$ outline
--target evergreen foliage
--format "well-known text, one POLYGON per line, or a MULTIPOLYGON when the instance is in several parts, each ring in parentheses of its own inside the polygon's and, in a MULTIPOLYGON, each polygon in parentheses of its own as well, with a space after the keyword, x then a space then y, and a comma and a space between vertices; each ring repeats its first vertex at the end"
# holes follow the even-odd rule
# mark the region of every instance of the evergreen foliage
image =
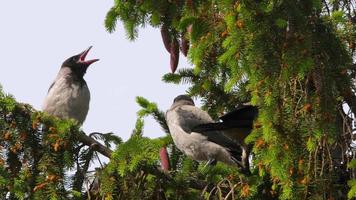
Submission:
POLYGON ((128 141, 120 145, 113 154, 110 162, 103 172, 101 178, 103 183, 101 189, 101 197, 105 199, 195 199, 199 196, 205 197, 212 196, 213 193, 222 195, 222 190, 229 191, 233 191, 231 179, 238 176, 237 169, 233 169, 223 164, 207 169, 195 162, 181 154, 172 143, 172 140, 169 134, 165 137, 154 139, 150 139, 142 136, 143 122, 143 117, 150 115, 154 117, 159 123, 164 131, 168 131, 163 112, 158 109, 156 104, 149 101, 142 97, 137 97, 136 101, 142 108, 138 113, 138 121, 131 137, 128 141), (166 146, 170 149, 170 158, 172 169, 168 174, 160 168, 159 161, 159 149, 166 146), (201 192, 205 190, 210 189, 209 192, 201 192))
POLYGON ((202 99, 203 108, 216 118, 244 103, 250 103, 259 107, 259 115, 254 124, 254 130, 245 140, 253 147, 251 176, 242 176, 235 168, 220 163, 212 167, 190 160, 174 146, 162 111, 152 102, 142 97, 135 99, 140 106, 135 127, 129 140, 124 142, 112 133, 91 133, 90 140, 82 141, 83 134, 76 122, 52 117, 35 110, 29 105, 16 102, 14 98, 0 90, 0 199, 222 199, 356 199, 356 160, 353 139, 356 130, 352 125, 356 111, 356 68, 355 59, 356 37, 356 3, 352 1, 336 0, 258 0, 185 1, 165 0, 115 0, 112 8, 108 11, 105 26, 108 32, 115 32, 118 20, 123 22, 128 38, 132 40, 138 37, 138 29, 147 25, 163 29, 163 43, 169 51, 169 45, 178 43, 184 55, 189 45, 188 58, 193 65, 194 69, 180 69, 175 73, 169 73, 163 76, 163 81, 175 84, 189 84, 188 94, 202 99), (151 139, 143 136, 145 116, 152 116, 160 125, 167 136, 151 139), (110 162, 97 168, 94 174, 88 171, 91 162, 97 159, 98 144, 95 140, 103 141, 110 162), (168 148, 170 170, 161 169, 159 153, 161 148, 168 148), (69 170, 74 171, 74 175, 70 176, 69 170))
POLYGON ((259 107, 259 115, 253 133, 245 140, 253 145, 253 165, 255 169, 254 175, 248 178, 246 187, 242 188, 244 195, 239 197, 255 199, 257 193, 252 192, 259 189, 272 198, 287 199, 340 199, 355 196, 354 170, 347 170, 347 166, 354 156, 352 145, 352 120, 350 113, 356 113, 355 80, 355 55, 356 27, 355 2, 338 0, 330 1, 311 0, 305 1, 283 0, 266 0, 256 1, 248 0, 234 1, 230 0, 214 1, 157 1, 117 1, 107 16, 106 27, 112 31, 117 20, 122 20, 129 38, 134 40, 138 35, 138 28, 148 24, 154 27, 162 27, 168 30, 169 37, 164 36, 163 41, 166 46, 166 38, 178 40, 187 39, 190 43, 188 58, 194 64, 194 69, 181 69, 175 74, 167 74, 162 78, 166 82, 177 84, 190 84, 188 91, 190 95, 202 98, 204 108, 214 117, 218 117, 222 113, 232 110, 242 103, 250 102, 259 107), (344 107, 349 107, 351 111, 345 112, 344 107))
MULTIPOLYGON (((75 199, 77 193, 82 191, 84 180, 88 173, 89 163, 96 157, 93 157, 93 150, 84 146, 78 139, 82 133, 79 128, 78 124, 72 120, 61 120, 37 111, 27 104, 17 103, 11 95, 6 95, 0 87, 0 199, 67 199, 71 198, 75 199), (69 169, 77 171, 72 178, 68 174, 69 169)), ((102 134, 102 140, 107 144, 120 141, 119 137, 115 136, 111 134, 102 134)))

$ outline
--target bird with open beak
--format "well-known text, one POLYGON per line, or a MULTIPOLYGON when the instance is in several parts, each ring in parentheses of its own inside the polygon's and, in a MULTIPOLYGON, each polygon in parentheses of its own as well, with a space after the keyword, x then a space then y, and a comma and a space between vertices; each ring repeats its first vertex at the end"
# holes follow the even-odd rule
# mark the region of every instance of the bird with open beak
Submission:
POLYGON ((50 87, 47 95, 42 106, 42 110, 47 113, 58 117, 64 119, 75 119, 81 124, 83 123, 87 115, 89 108, 90 96, 90 92, 85 80, 83 78, 89 66, 100 59, 85 60, 88 53, 92 47, 90 46, 88 49, 79 54, 73 56, 64 61, 54 81, 50 87))
POLYGON ((194 128, 202 124, 214 123, 214 120, 210 117, 208 113, 195 106, 192 98, 186 95, 180 95, 175 98, 173 103, 169 110, 167 111, 166 116, 167 123, 173 140, 178 149, 188 156, 197 161, 208 161, 208 164, 212 164, 218 161, 231 165, 238 166, 241 172, 246 174, 250 173, 248 166, 247 159, 243 158, 243 150, 241 146, 238 142, 232 140, 221 132, 216 130, 200 131, 195 131, 194 128))

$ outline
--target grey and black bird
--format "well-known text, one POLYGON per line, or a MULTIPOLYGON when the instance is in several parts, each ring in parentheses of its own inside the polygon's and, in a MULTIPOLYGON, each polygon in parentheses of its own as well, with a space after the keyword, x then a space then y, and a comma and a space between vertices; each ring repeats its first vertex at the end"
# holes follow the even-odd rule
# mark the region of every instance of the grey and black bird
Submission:
POLYGON ((47 95, 42 106, 42 110, 47 113, 58 117, 64 119, 74 119, 81 124, 85 121, 89 108, 90 96, 90 92, 86 82, 84 79, 84 76, 89 66, 100 59, 85 60, 88 53, 92 47, 89 47, 88 49, 79 54, 73 56, 64 61, 54 81, 50 87, 47 95))
POLYGON ((209 124, 214 124, 215 122, 209 115, 208 113, 195 106, 194 102, 191 97, 184 95, 179 95, 174 100, 172 105, 166 114, 166 118, 169 129, 174 142, 178 149, 188 156, 197 161, 208 161, 209 164, 219 161, 231 165, 238 166, 242 173, 249 174, 248 162, 241 143, 228 137, 221 130, 214 130, 211 126, 198 128, 200 125, 209 124))
POLYGON ((234 141, 242 145, 243 152, 243 156, 242 156, 245 161, 243 161, 246 165, 246 167, 249 166, 249 161, 248 161, 251 149, 251 145, 247 145, 244 141, 246 137, 250 134, 253 128, 253 124, 258 115, 258 107, 250 105, 241 105, 234 110, 220 117, 220 121, 211 123, 201 124, 193 128, 193 131, 197 132, 218 131, 222 133, 234 141))

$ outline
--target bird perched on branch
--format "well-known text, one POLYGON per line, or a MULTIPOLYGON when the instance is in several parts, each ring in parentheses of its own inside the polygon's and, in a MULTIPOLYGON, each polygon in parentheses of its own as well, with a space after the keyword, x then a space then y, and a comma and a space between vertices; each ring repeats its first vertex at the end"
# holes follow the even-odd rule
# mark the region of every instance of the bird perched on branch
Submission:
POLYGON ((50 87, 47 95, 42 106, 42 110, 47 113, 58 117, 63 119, 67 119, 69 118, 77 120, 81 124, 83 123, 87 115, 89 109, 90 93, 86 82, 83 78, 89 66, 100 59, 85 60, 88 53, 92 47, 90 46, 88 49, 79 54, 73 56, 64 61, 54 81, 50 87))
POLYGON ((258 109, 256 106, 248 105, 241 105, 236 109, 220 117, 220 121, 212 123, 201 124, 193 128, 193 132, 197 132, 218 131, 222 133, 237 143, 241 144, 243 151, 243 159, 247 159, 243 162, 246 163, 246 167, 249 166, 248 158, 249 158, 251 146, 247 145, 244 140, 251 132, 253 128, 253 121, 257 118, 258 114, 258 109))
POLYGON ((242 173, 249 174, 248 159, 240 142, 232 139, 224 135, 223 131, 217 130, 210 126, 210 125, 216 122, 210 117, 208 113, 195 106, 194 102, 191 97, 184 95, 180 95, 175 98, 171 107, 166 114, 166 118, 169 129, 174 142, 178 149, 179 149, 188 156, 197 161, 208 161, 208 164, 215 163, 216 161, 220 161, 232 165, 238 166, 242 173), (205 127, 204 126, 200 127, 198 126, 208 124, 209 126, 205 127))

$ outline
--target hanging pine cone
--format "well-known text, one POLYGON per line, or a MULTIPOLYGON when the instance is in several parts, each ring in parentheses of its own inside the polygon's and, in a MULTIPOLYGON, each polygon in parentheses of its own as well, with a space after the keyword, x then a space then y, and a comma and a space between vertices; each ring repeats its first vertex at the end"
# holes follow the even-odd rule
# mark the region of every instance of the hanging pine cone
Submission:
POLYGON ((164 25, 162 25, 161 30, 161 36, 165 47, 168 52, 170 53, 171 45, 171 36, 170 36, 168 28, 164 25))
POLYGON ((168 171, 170 170, 169 159, 168 153, 166 148, 165 146, 161 148, 159 152, 161 164, 161 166, 164 171, 168 171))
POLYGON ((176 38, 175 37, 172 41, 172 42, 170 46, 171 46, 170 53, 170 65, 172 73, 174 73, 176 70, 178 65, 179 59, 179 46, 178 42, 176 38))

